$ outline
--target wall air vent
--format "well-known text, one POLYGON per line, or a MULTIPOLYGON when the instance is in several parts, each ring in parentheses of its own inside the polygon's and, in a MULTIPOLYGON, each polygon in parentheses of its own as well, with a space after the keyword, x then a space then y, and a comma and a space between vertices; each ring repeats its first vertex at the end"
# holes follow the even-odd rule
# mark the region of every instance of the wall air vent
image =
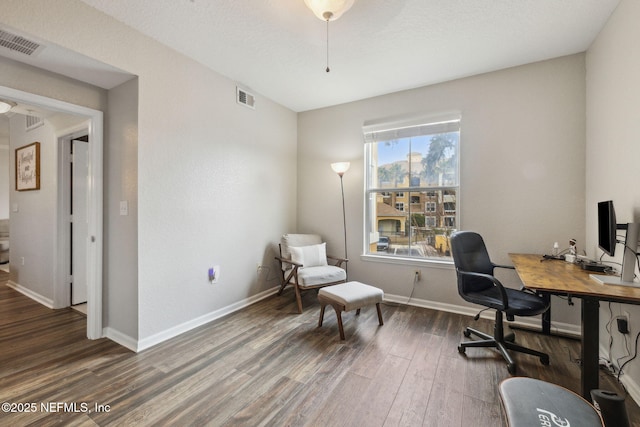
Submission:
POLYGON ((255 96, 252 94, 239 87, 237 87, 237 92, 236 90, 237 98, 236 96, 237 103, 244 105, 252 109, 255 109, 255 96))
POLYGON ((30 115, 26 115, 26 131, 30 131, 35 129, 43 125, 44 125, 44 120, 40 117, 30 115))
POLYGON ((44 48, 44 46, 40 44, 13 33, 0 29, 0 46, 14 52, 21 53, 30 56, 34 55, 44 48))

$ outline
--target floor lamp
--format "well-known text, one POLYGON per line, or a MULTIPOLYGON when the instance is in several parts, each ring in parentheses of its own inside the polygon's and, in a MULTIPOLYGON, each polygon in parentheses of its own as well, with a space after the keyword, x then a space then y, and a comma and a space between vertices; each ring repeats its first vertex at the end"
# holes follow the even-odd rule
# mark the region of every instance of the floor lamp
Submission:
MULTIPOLYGON (((336 172, 340 178, 342 199, 343 220, 344 240, 344 253, 345 259, 348 259, 347 250, 347 235, 346 224, 345 203, 344 196, 343 177, 344 173, 348 170, 350 166, 350 162, 340 162, 336 163, 332 163, 331 166, 334 172, 336 172)), ((347 271, 348 262, 345 266, 345 273, 347 271)))

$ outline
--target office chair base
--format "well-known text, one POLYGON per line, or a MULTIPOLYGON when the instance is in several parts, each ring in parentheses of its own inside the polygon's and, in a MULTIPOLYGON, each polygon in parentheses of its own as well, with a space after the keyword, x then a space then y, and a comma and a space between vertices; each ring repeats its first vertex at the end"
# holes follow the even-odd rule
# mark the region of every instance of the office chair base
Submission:
MULTIPOLYGON (((504 336, 504 340, 506 341, 513 342, 515 341, 515 333, 511 332, 504 336)), ((474 330, 477 337, 478 336, 485 336, 485 339, 493 340, 494 338, 493 336, 486 334, 476 330, 474 330), (484 334, 482 335, 479 334, 484 334)), ((472 334, 471 334, 470 330, 472 330, 472 328, 466 328, 463 333, 465 337, 470 338, 472 334)))
POLYGON ((512 375, 516 374, 517 368, 515 363, 508 350, 515 351, 531 355, 537 356, 543 365, 549 365, 549 357, 547 354, 521 346, 513 342, 514 334, 509 334, 506 338, 504 335, 500 340, 500 333, 495 337, 483 332, 467 327, 464 332, 465 337, 469 338, 473 335, 477 336, 480 340, 461 342, 458 347, 459 353, 464 354, 467 347, 485 347, 496 348, 507 362, 507 366, 508 372, 512 375), (508 336, 511 340, 507 340, 508 336))

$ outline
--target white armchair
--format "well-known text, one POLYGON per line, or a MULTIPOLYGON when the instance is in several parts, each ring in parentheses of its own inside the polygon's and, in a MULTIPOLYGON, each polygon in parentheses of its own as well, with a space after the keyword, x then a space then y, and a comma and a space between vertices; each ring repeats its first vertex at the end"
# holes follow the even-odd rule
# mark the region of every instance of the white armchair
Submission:
POLYGON ((345 282, 347 277, 346 270, 341 266, 349 260, 326 255, 326 244, 318 234, 284 234, 279 247, 280 255, 276 257, 280 264, 282 274, 281 285, 278 295, 281 295, 287 285, 293 285, 299 313, 302 313, 302 307, 301 290, 316 289, 345 282))
POLYGON ((9 262, 9 219, 0 219, 0 264, 5 264, 9 262))

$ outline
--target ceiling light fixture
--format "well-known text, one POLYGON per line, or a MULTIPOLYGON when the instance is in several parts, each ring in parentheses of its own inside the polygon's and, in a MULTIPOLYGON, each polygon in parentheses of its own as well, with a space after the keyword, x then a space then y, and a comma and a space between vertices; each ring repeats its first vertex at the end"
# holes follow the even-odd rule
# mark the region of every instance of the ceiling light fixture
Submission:
POLYGON ((330 72, 329 63, 329 22, 338 19, 344 13, 351 8, 355 0, 304 0, 305 3, 310 10, 320 19, 327 22, 327 62, 326 73, 330 72))
POLYGON ((1 100, 0 98, 0 114, 4 114, 8 112, 14 107, 17 105, 15 102, 6 100, 1 100))

